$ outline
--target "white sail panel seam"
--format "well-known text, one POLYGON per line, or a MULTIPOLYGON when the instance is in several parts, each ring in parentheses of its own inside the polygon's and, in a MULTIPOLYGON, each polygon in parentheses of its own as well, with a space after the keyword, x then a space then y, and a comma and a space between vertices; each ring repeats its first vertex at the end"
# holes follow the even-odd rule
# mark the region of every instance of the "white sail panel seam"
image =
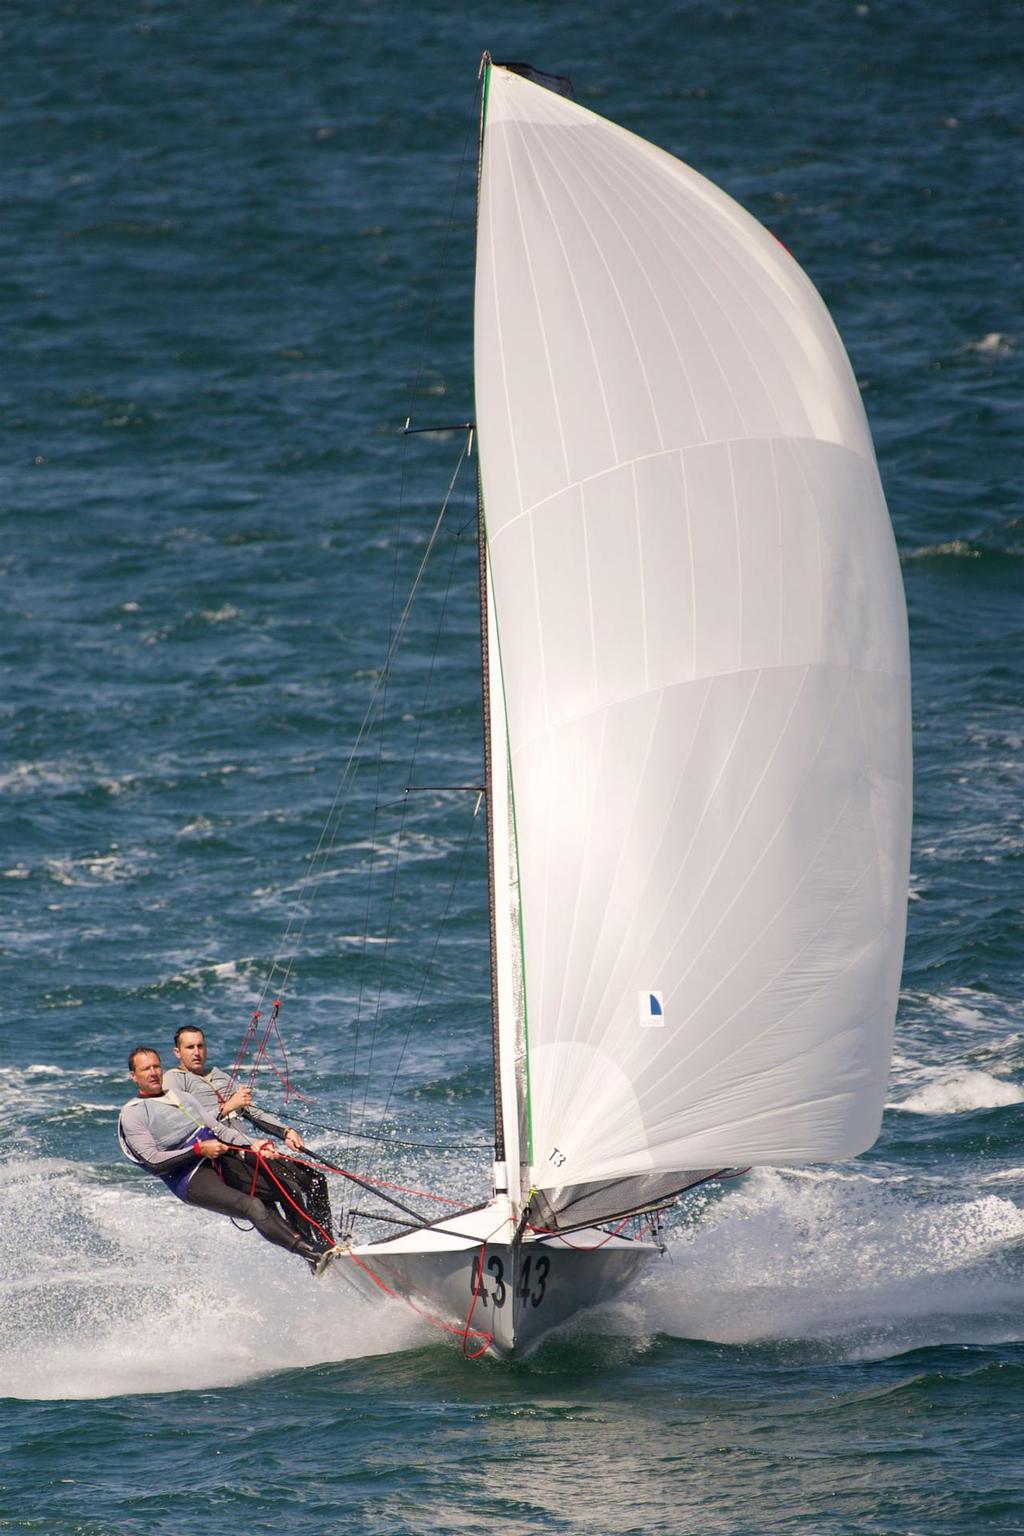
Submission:
POLYGON ((623 694, 604 700, 600 703, 560 717, 556 723, 523 737, 517 744, 511 747, 512 756, 517 759, 532 749, 536 742, 552 732, 577 723, 605 711, 612 711, 624 704, 633 702, 657 693, 670 693, 676 689, 690 687, 711 681, 754 673, 763 674, 807 668, 811 671, 827 671, 873 678, 907 679, 907 671, 880 666, 870 667, 825 660, 771 663, 700 673, 665 684, 656 684, 651 689, 623 694))
MULTIPOLYGON (((794 461, 810 505, 814 507, 816 513, 814 520, 818 566, 818 581, 814 588, 817 597, 818 609, 818 627, 819 646, 823 645, 825 630, 825 617, 822 596, 824 589, 821 535, 821 517, 818 499, 808 477, 806 464, 802 455, 792 455, 794 461)), ((878 466, 874 466, 876 474, 878 466)))
MULTIPOLYGON (((659 695, 657 706, 654 711, 641 765, 636 780, 634 793, 628 816, 623 823, 628 832, 642 798, 643 784, 650 758, 661 721, 665 689, 656 689, 651 692, 659 695)), ((629 837, 624 834, 615 867, 605 887, 610 898, 616 887, 620 870, 628 851, 629 837)), ((689 763, 699 734, 699 726, 710 691, 708 686, 699 711, 697 725, 683 767, 689 763)), ((597 930, 603 933, 608 909, 607 900, 597 930)))
MULTIPOLYGON (((571 967, 567 962, 572 953, 575 935, 579 918, 581 899, 591 893, 585 890, 584 883, 581 879, 577 887, 573 908, 572 921, 561 957, 563 962, 560 988, 554 1010, 556 1025, 561 1022, 563 1001, 571 967)), ((596 756, 599 762, 605 746, 607 734, 607 718, 602 723, 601 738, 596 756)), ((556 1028, 556 1035, 561 1039, 561 1031, 556 1028)), ((610 897, 610 887, 606 887, 606 894, 610 897)))
POLYGON ((641 618, 640 627, 643 651, 643 675, 645 692, 649 692, 651 687, 650 676, 648 621, 646 596, 644 550, 638 488, 635 462, 630 467, 630 471, 633 494, 633 505, 638 553, 638 580, 641 618))
MULTIPOLYGON (((761 675, 759 671, 754 674, 748 697, 728 750, 724 756, 714 783, 710 788, 703 810, 693 829, 687 848, 679 859, 677 876, 656 920, 648 924, 650 931, 654 931, 662 919, 667 908, 668 901, 678 884, 711 804, 737 745, 755 696, 761 675)), ((595 1017, 600 1015, 609 992, 616 969, 634 930, 636 918, 635 912, 632 919, 625 927, 619 946, 608 968, 608 979, 593 1012, 595 1017)), ((654 864, 664 845, 664 834, 653 851, 650 863, 654 864)), ((606 1038, 611 1026, 611 1021, 602 1039, 606 1038)), ((669 818, 664 820, 667 827, 669 818)), ((681 791, 681 783, 676 798, 681 791)), ((664 689, 663 694, 670 690, 664 689)))
MULTIPOLYGON (((812 947, 877 864, 877 858, 873 856, 863 868, 854 882, 848 887, 804 945, 755 992, 699 1042, 688 1054, 677 1059, 674 1065, 680 1070, 693 1056, 699 1047, 704 1047, 732 1024, 737 1017, 767 991, 812 947)), ((870 950, 883 939, 886 929, 883 924, 839 970, 833 970, 792 1008, 752 1036, 743 1040, 733 1050, 688 1082, 690 1088, 712 1073, 719 1071, 736 1056, 749 1049, 756 1042, 772 1034, 818 995, 830 988, 870 950)), ((653 1113, 665 1100, 652 1100, 648 1108, 653 1113)), ((663 1053, 663 1047, 652 1055, 652 1061, 663 1053)), ((791 1059, 797 1059, 801 1053, 797 1052, 791 1059)))
POLYGON ((689 565, 690 593, 691 666, 696 674, 698 650, 697 619, 697 587, 696 564, 693 534, 693 521, 690 500, 690 488, 687 472, 685 451, 679 449, 678 454, 683 492, 683 503, 685 515, 689 565))
MULTIPOLYGON (((743 823, 761 785, 769 772, 787 732, 798 704, 806 689, 810 669, 805 667, 803 676, 772 748, 742 810, 733 819, 732 830, 724 844, 700 891, 692 901, 690 916, 667 951, 663 963, 667 969, 670 961, 684 941, 694 917, 700 909, 702 902, 735 840, 739 836, 743 823)), ((781 821, 762 848, 758 857, 720 919, 699 950, 693 955, 687 968, 677 980, 675 986, 676 992, 680 989, 740 898, 758 868, 777 839, 783 823, 781 821)), ((676 879, 667 893, 662 909, 651 924, 651 930, 656 932, 669 908, 686 871, 686 863, 693 845, 693 839, 680 865, 676 879)), ((692 1018, 735 970, 735 965, 700 1002, 675 1028, 675 1035, 681 1033, 692 1018)), ((791 899, 792 894, 753 939, 741 959, 754 948, 791 899)), ((609 1012, 608 1021, 601 1039, 602 1046, 618 1028, 618 1008, 612 1008, 609 1012)), ((816 761, 839 704, 834 703, 832 715, 810 762, 816 761)), ((792 809, 802 789, 807 774, 795 791, 787 813, 792 809)), ((655 1051, 650 1059, 655 1060, 663 1048, 655 1051)), ((794 889, 798 890, 807 872, 794 889)), ((708 809, 713 799, 713 791, 708 801, 708 809)), ((809 867, 814 866, 812 857, 809 867)), ((831 834, 831 827, 825 838, 831 834)), ((758 683, 761 676, 758 672, 758 683)))
POLYGON ((743 550, 740 523, 739 505, 736 484, 732 443, 727 447, 727 456, 736 544, 737 623, 736 638, 736 658, 737 666, 742 665, 743 651, 743 550))
MULTIPOLYGON (((512 408, 501 311, 497 299, 499 288, 496 260, 497 242, 494 226, 495 198, 493 190, 488 186, 488 216, 492 296, 495 320, 495 330, 507 419, 512 421, 512 408)), ((509 430, 508 439, 516 481, 516 501, 522 507, 523 495, 518 448, 514 433, 509 430)), ((485 138, 485 145, 490 146, 490 137, 485 138)), ((483 444, 478 422, 477 431, 481 438, 481 449, 483 444)), ((491 151, 488 160, 492 159, 495 152, 491 151)), ((486 505, 485 501, 485 527, 486 523, 486 505)), ((488 543, 492 542, 489 535, 488 543)))
MULTIPOLYGON (((526 266, 542 341, 543 349, 567 480, 571 475, 563 422, 559 405, 555 379, 537 286, 524 218, 519 197, 517 180, 511 166, 511 145, 505 135, 505 149, 508 162, 508 181, 512 189, 513 199, 521 235, 526 266)), ((522 133, 519 134, 528 162, 533 170, 533 162, 522 133)), ((510 409, 509 419, 510 431, 514 416, 510 409)))
MULTIPOLYGON (((725 264, 726 260, 733 265, 736 251, 719 234, 718 221, 694 220, 694 234, 698 227, 705 242, 704 251, 714 262, 724 282, 728 283, 751 325, 763 336, 772 351, 770 336, 759 317, 757 308, 738 285, 735 278, 725 264)), ((730 317, 725 306, 716 303, 716 307, 749 360, 764 390, 764 397, 778 421, 774 391, 769 388, 744 339, 742 332, 730 317)), ((813 300, 820 319, 824 320, 831 334, 835 336, 835 328, 819 295, 810 279, 792 262, 806 289, 806 296, 813 300)), ((756 286, 767 303, 777 294, 783 297, 790 308, 800 311, 794 296, 788 292, 785 283, 772 277, 772 295, 768 293, 758 280, 756 286)), ((661 226, 688 270, 713 298, 713 292, 674 238, 669 225, 663 222, 661 226)), ((679 225, 681 221, 677 210, 663 194, 655 194, 651 195, 672 222, 679 225)), ((830 375, 835 377, 836 360, 830 356, 815 333, 814 349, 821 357, 830 375)), ((749 275, 756 279, 762 275, 772 276, 759 258, 755 264, 756 270, 748 269, 749 275)), ((623 170, 627 186, 632 191, 627 171, 623 170)), ((761 234, 767 233, 760 226, 756 226, 761 234)), ((730 384, 729 389, 739 410, 730 384)), ((824 437, 820 440, 843 440, 824 437)), ((670 268, 674 276, 676 268, 670 268)))
MULTIPOLYGON (((690 300, 689 291, 680 279, 679 270, 673 263, 666 260, 665 267, 705 344, 708 356, 714 359, 719 375, 731 398, 739 420, 746 425, 746 417, 734 390, 730 378, 719 362, 717 354, 705 327, 690 300)), ((684 252, 668 226, 662 221, 661 229, 688 274, 714 299, 713 291, 697 271, 689 255, 684 252)), ((739 331, 725 313, 724 308, 716 302, 715 306, 749 360, 761 383, 781 432, 782 424, 774 407, 774 401, 739 331)), ((637 211, 628 194, 634 187, 627 167, 623 172, 617 186, 605 175, 604 184, 617 190, 627 205, 637 211)), ((658 195, 656 199, 663 209, 670 208, 663 196, 658 195)), ((595 164, 594 170, 607 172, 608 167, 595 164)), ((687 370, 687 382, 690 393, 694 393, 687 370)), ((644 214, 651 212, 651 204, 644 204, 644 214)), ((674 339, 674 333, 666 320, 666 325, 674 339)), ((652 187, 652 201, 655 195, 652 187)))
MULTIPOLYGON (((594 376, 597 383, 605 413, 613 457, 618 459, 619 453, 613 420, 606 393, 597 353, 586 310, 580 295, 576 278, 554 210, 540 176, 536 171, 534 157, 530 155, 530 163, 535 175, 537 188, 548 211, 550 226, 559 244, 566 272, 571 285, 590 349, 594 376)), ((534 293, 542 332, 545 336, 545 353, 550 361, 543 321, 543 311, 534 283, 534 293)), ((559 412, 559 423, 566 460, 566 474, 571 474, 566 445, 559 412)), ((539 136, 535 136, 535 148, 543 152, 549 165, 551 161, 539 136)), ((554 389, 554 375, 551 369, 553 395, 557 404, 557 395, 554 389)), ((526 142, 525 132, 521 130, 524 146, 526 142)))
POLYGON ((505 521, 492 535, 490 541, 493 546, 522 518, 532 515, 566 495, 568 491, 579 488, 629 467, 678 454, 682 455, 719 446, 728 448, 736 444, 771 444, 780 443, 805 444, 847 454, 877 474, 877 466, 874 460, 863 455, 840 441, 802 434, 797 436, 782 433, 772 436, 761 434, 750 436, 729 436, 674 445, 658 451, 636 455, 616 462, 590 474, 567 480, 563 485, 528 505, 523 505, 521 495, 517 498, 520 509, 505 521))
MULTIPOLYGON (((691 1009, 690 1013, 677 1026, 680 1032, 706 1007, 708 1003, 735 973, 764 936, 771 923, 766 923, 737 958, 733 964, 691 1009)), ((777 920, 794 901, 809 875, 820 852, 845 814, 854 794, 851 790, 834 820, 822 836, 808 860, 805 870, 784 901, 776 910, 771 921, 777 920)), ((830 919, 840 910, 851 893, 857 889, 870 869, 878 862, 876 856, 863 868, 831 912, 830 919)), ((803 954, 808 946, 816 941, 822 931, 820 926, 798 953, 796 958, 803 954)), ((761 988, 741 1006, 746 1008, 765 988, 761 988)), ((778 972, 765 985, 770 987, 782 972, 778 972)), ((772 843, 768 843, 762 853, 762 859, 772 843)), ((736 1016, 735 1012, 726 1023, 736 1016)))
MULTIPOLYGON (((535 631, 540 660, 541 680, 541 695, 543 702, 545 726, 545 731, 551 730, 551 715, 543 627, 541 621, 542 610, 539 573, 536 546, 536 533, 535 524, 531 521, 528 529, 529 537, 530 562, 533 584, 533 592, 535 612, 535 631)), ((511 730, 509 729, 509 753, 510 761, 513 754, 511 730)))
MULTIPOLYGON (((731 379, 726 371, 718 361, 717 351, 712 344, 711 337, 703 325, 702 320, 689 299, 689 292, 680 280, 679 270, 673 262, 665 260, 665 269, 671 279, 677 294, 691 317, 695 329, 699 330, 700 334, 705 342, 705 346, 708 351, 709 358, 713 358, 718 371, 718 375, 725 386, 737 414, 737 418, 742 421, 746 431, 746 417, 743 408, 738 400, 732 385, 731 379)), ((699 278, 700 284, 706 292, 711 293, 711 290, 695 269, 694 265, 691 260, 682 249, 672 235, 672 232, 662 222, 662 229, 666 239, 670 243, 681 263, 685 264, 686 269, 690 275, 699 278)), ((629 199, 628 194, 623 188, 622 180, 625 180, 626 187, 630 190, 633 189, 633 184, 626 169, 617 189, 622 197, 623 202, 627 206, 631 206, 636 214, 636 204, 631 203, 629 199)), ((722 315, 737 340, 746 352, 746 345, 738 332, 729 320, 728 316, 722 315)), ((610 186, 616 189, 616 185, 605 174, 605 186, 610 186)), ((646 203, 643 207, 643 214, 648 215, 651 210, 651 203, 646 203)), ((689 392, 694 393, 694 388, 689 380, 689 371, 686 377, 689 392)), ((665 201, 660 197, 656 199, 665 207, 665 201)), ((714 306, 718 308, 718 312, 723 313, 722 306, 714 306)), ((778 413, 774 412, 775 418, 778 422, 778 413)), ((781 431, 781 422, 777 423, 781 431)), ((673 334, 669 326, 669 333, 673 334)), ((655 191, 651 189, 653 196, 655 191)), ((760 378, 760 372, 757 377, 760 378)))
POLYGON ((777 461, 775 450, 775 439, 767 439, 772 466, 772 478, 775 496, 776 519, 777 555, 776 563, 778 590, 778 601, 777 658, 776 665, 782 665, 783 645, 784 583, 782 507, 777 461))
MULTIPOLYGON (((795 693, 771 751, 741 811, 733 819, 732 829, 693 904, 690 917, 678 934, 666 957, 666 964, 685 939, 694 916, 740 831, 756 795, 776 758, 798 705, 805 692, 811 669, 806 666, 799 687, 795 693)), ((677 986, 681 986, 733 908, 778 837, 786 819, 802 793, 806 780, 828 734, 838 706, 838 693, 833 704, 833 712, 806 769, 804 776, 796 787, 785 813, 766 842, 718 922, 701 947, 692 957, 689 965, 678 979, 677 986)), ((750 948, 760 941, 769 926, 768 921, 751 942, 750 948)), ((770 921, 774 922, 786 904, 777 909, 770 921)), ((680 1023, 679 1028, 684 1028, 692 1013, 680 1023)), ((657 920, 660 924, 662 913, 657 920)), ((674 893, 674 886, 669 899, 674 893)))
MULTIPOLYGON (((760 1122, 777 1118, 782 1110, 791 1109, 793 1105, 777 1105, 770 1108, 744 1115, 741 1119, 729 1123, 730 1132, 741 1127, 752 1126, 760 1122)), ((741 1161, 749 1166, 786 1166, 788 1158, 801 1163, 807 1161, 806 1156, 795 1149, 790 1153, 773 1153, 770 1160, 752 1162, 737 1149, 736 1156, 729 1161, 741 1161)), ((850 1089, 816 1096, 799 1102, 800 1109, 808 1109, 852 1101, 856 1097, 850 1089)), ((658 1144, 666 1148, 673 1148, 673 1143, 666 1142, 658 1144)), ((676 1155, 673 1151, 668 1153, 668 1159, 674 1162, 676 1155)), ((695 1161, 699 1153, 694 1151, 689 1157, 695 1161)), ((720 1163, 725 1159, 711 1159, 720 1163)))
MULTIPOLYGON (((707 428, 696 391, 693 386, 689 370, 679 345, 679 341, 648 270, 628 234, 611 207, 606 207, 606 212, 621 236, 623 243, 633 256, 637 270, 644 282, 659 312, 679 363, 682 376, 689 394, 702 434, 701 441, 710 441, 707 428)), ((703 329, 684 291, 680 290, 696 327, 704 334, 703 329)), ((591 157, 587 156, 586 161, 591 167, 600 170, 591 157)), ((656 413, 655 424, 658 429, 659 441, 663 441, 656 413)), ((666 445, 667 452, 674 445, 666 445)))
MULTIPOLYGON (((538 924, 541 932, 540 947, 540 969, 541 983, 538 996, 546 994, 548 921, 550 890, 550 879, 553 863, 550 856, 552 835, 550 802, 545 800, 545 857, 543 862, 545 873, 544 904, 543 908, 544 920, 538 924)), ((596 654, 596 640, 586 521, 583 503, 582 488, 576 496, 583 540, 594 693, 596 699, 598 690, 596 654)), ((531 550, 538 615, 537 629, 538 641, 543 659, 543 641, 540 622, 540 592, 533 522, 530 526, 531 550)), ((551 730, 545 673, 544 687, 547 730, 551 730)), ((512 754, 511 738, 509 735, 509 750, 510 762, 512 754)))
POLYGON ((579 515, 581 524, 587 599, 593 687, 593 695, 595 699, 599 697, 599 683, 597 661, 597 627, 595 621, 595 613, 593 591, 593 577, 590 553, 590 543, 585 500, 582 484, 579 484, 577 498, 579 515))
MULTIPOLYGON (((723 256, 733 260, 738 243, 752 259, 750 274, 764 300, 777 298, 799 315, 798 297, 811 300, 830 331, 838 340, 838 333, 818 290, 808 275, 772 232, 722 189, 716 188, 686 163, 654 147, 669 180, 685 189, 686 196, 694 198, 700 207, 689 210, 707 243, 705 248, 720 270, 723 256), (766 241, 776 262, 782 252, 782 266, 767 263, 760 248, 766 241), (724 225, 736 239, 737 244, 729 242, 721 233, 724 225)), ((680 222, 677 209, 664 193, 651 191, 663 211, 676 223, 680 222)), ((622 162, 622 153, 616 153, 615 166, 630 187, 634 184, 622 162)), ((756 306, 745 302, 747 312, 756 317, 756 306)), ((621 150, 615 134, 609 136, 616 151, 621 150)))
MULTIPOLYGON (((646 365, 636 335, 628 307, 625 302, 618 282, 602 250, 591 225, 565 178, 552 161, 550 154, 545 150, 549 163, 561 182, 583 226, 604 269, 616 298, 631 341, 649 401, 651 414, 660 447, 664 451, 666 447, 663 436, 646 365)), ((633 256, 638 270, 651 287, 646 272, 632 244, 628 241, 611 208, 606 206, 604 210, 623 236, 624 242, 633 256)), ((602 382, 602 398, 605 398, 602 382)), ((615 441, 614 432, 612 436, 613 446, 615 441)), ((567 153, 566 161, 572 157, 567 153)))

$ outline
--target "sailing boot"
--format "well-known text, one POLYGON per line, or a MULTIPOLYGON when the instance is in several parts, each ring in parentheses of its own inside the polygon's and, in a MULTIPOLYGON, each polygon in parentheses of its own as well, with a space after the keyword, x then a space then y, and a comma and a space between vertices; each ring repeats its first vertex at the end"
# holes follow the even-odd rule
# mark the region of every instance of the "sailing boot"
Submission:
POLYGON ((299 1239, 289 1251, 295 1253, 306 1261, 315 1277, 321 1275, 324 1271, 343 1250, 336 1246, 325 1248, 315 1247, 303 1239, 299 1239))

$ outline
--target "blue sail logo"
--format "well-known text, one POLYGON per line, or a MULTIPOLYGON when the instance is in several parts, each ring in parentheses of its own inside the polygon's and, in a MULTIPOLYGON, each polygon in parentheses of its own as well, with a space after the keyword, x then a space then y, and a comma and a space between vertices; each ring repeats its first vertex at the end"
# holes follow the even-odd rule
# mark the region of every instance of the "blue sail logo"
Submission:
POLYGON ((663 994, 659 991, 644 990, 638 993, 638 1009, 639 1023, 644 1027, 661 1027, 665 1024, 663 994))

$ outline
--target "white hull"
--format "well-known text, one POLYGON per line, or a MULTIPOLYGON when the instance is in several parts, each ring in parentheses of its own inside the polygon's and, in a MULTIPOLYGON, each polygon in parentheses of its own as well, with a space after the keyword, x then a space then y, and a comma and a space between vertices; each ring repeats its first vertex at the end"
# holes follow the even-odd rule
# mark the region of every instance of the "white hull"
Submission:
POLYGON ((518 1242, 506 1202, 494 1202, 487 1207, 393 1239, 348 1248, 336 1267, 364 1296, 378 1298, 390 1296, 403 1300, 419 1315, 459 1340, 466 1355, 493 1354, 502 1357, 525 1353, 548 1332, 584 1310, 615 1298, 660 1249, 656 1244, 630 1240, 592 1227, 563 1237, 526 1232, 518 1242))

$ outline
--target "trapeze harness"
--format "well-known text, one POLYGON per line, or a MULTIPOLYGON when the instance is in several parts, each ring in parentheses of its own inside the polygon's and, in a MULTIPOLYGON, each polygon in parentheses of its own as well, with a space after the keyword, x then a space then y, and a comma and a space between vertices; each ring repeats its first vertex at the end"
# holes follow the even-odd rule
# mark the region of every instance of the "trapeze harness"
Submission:
POLYGON ((187 1164, 162 1172, 152 1168, 135 1152, 125 1136, 120 1115, 118 1122, 118 1141, 123 1154, 131 1161, 158 1177, 181 1200, 187 1203, 188 1186, 193 1176, 204 1163, 212 1164, 212 1160, 198 1156, 198 1143, 205 1140, 222 1140, 221 1133, 203 1123, 182 1104, 172 1090, 165 1090, 161 1098, 187 1118, 198 1129, 179 1148, 167 1150, 185 1151, 190 1146, 197 1154, 197 1160, 191 1164, 187 1164))

